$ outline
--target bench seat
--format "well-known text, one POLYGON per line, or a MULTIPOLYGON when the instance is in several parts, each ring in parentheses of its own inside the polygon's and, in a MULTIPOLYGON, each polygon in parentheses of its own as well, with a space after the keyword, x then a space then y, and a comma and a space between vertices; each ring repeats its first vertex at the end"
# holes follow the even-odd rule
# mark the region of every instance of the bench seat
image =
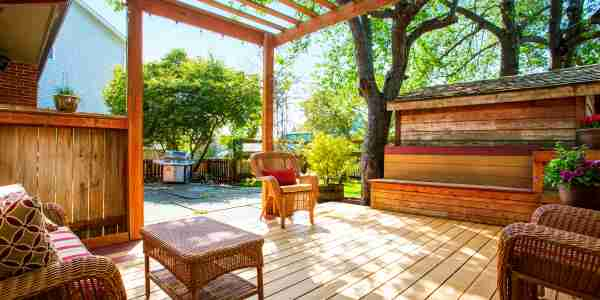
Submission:
POLYGON ((411 213, 498 225, 504 225, 516 222, 527 222, 532 213, 541 203, 541 197, 539 193, 535 193, 532 189, 481 185, 418 181, 394 179, 375 179, 370 181, 371 185, 371 208, 400 212, 411 213))

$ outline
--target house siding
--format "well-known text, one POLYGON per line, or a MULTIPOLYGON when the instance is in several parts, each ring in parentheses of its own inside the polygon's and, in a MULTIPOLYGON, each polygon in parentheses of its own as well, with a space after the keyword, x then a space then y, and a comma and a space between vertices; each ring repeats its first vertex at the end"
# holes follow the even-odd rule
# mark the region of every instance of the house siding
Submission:
POLYGON ((19 63, 11 62, 6 70, 0 73, 0 104, 11 104, 25 106, 36 106, 37 92, 37 84, 39 73, 37 65, 19 63))
POLYGON ((124 65, 124 58, 126 46, 124 41, 118 37, 85 8, 80 5, 77 1, 73 1, 59 34, 53 46, 52 55, 48 60, 39 81, 38 101, 39 107, 45 108, 53 107, 53 97, 56 87, 67 84, 75 90, 81 99, 78 112, 108 113, 108 109, 104 102, 102 94, 103 90, 113 76, 113 71, 116 65, 124 65))

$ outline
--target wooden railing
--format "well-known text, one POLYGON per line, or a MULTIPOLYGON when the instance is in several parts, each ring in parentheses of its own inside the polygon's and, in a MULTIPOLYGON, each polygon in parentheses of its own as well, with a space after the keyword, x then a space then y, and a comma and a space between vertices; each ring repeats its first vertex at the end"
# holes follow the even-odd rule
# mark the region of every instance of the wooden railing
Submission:
POLYGON ((88 114, 71 114, 34 110, 20 110, 0 109, 0 179, 0 185, 22 183, 28 192, 42 201, 58 203, 65 209, 68 225, 82 238, 92 245, 128 239, 127 184, 127 119, 123 117, 112 117, 88 114))

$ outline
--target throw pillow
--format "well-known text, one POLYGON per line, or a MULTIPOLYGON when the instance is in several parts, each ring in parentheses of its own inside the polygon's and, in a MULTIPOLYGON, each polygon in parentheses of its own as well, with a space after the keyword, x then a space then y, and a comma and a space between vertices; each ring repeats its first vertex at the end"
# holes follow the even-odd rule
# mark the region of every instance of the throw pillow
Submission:
POLYGON ((265 169, 264 171, 263 169, 263 175, 268 176, 272 176, 276 178, 280 186, 293 185, 297 183, 296 180, 296 174, 294 170, 292 169, 273 170, 269 170, 265 169))
POLYGON ((46 266, 56 260, 56 253, 51 245, 49 236, 45 228, 45 218, 43 214, 41 204, 27 195, 24 195, 15 201, 6 203, 6 205, 0 205, 0 280, 9 277, 18 275, 25 272, 46 266))

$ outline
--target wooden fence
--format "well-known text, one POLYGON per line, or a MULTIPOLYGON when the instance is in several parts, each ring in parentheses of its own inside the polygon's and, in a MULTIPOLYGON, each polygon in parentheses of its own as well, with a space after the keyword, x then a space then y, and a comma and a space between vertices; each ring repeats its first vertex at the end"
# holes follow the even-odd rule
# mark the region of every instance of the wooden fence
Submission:
MULTIPOLYGON (((230 159, 207 159, 202 161, 193 174, 194 181, 204 182, 225 183, 230 183, 239 182, 241 179, 251 177, 250 166, 249 160, 245 159, 237 161, 234 161, 230 159)), ((145 182, 149 182, 160 181, 162 174, 162 167, 154 162, 150 159, 144 159, 144 178, 145 182)))
POLYGON ((112 118, 88 115, 67 114, 33 111, 14 111, 0 110, 0 179, 0 185, 22 183, 29 193, 44 202, 58 203, 65 209, 68 225, 84 239, 105 236, 124 239, 128 236, 127 205, 127 120, 123 118, 112 118))

